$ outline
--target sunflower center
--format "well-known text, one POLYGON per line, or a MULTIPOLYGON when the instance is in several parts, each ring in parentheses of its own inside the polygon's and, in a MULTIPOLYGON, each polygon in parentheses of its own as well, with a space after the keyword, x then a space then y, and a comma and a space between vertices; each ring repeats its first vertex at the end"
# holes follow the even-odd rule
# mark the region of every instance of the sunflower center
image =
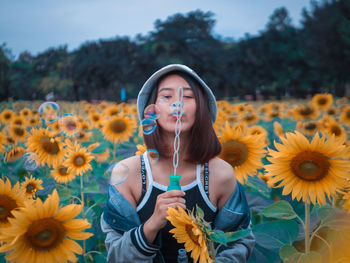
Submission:
POLYGON ((327 158, 322 154, 318 152, 309 151, 305 151, 300 153, 293 158, 291 162, 291 169, 294 174, 298 177, 304 180, 309 181, 315 181, 320 180, 326 176, 327 176, 330 164, 327 158))
POLYGON ((95 122, 99 121, 100 118, 98 117, 100 116, 94 115, 92 118, 95 122))
POLYGON ((34 184, 31 183, 27 185, 26 188, 26 192, 30 194, 33 193, 33 192, 36 188, 34 184))
POLYGON ((315 130, 316 128, 316 124, 314 123, 308 123, 305 125, 305 129, 308 130, 315 130))
POLYGON ((54 141, 52 142, 48 136, 43 136, 45 137, 40 138, 40 144, 41 148, 49 154, 54 155, 56 155, 59 151, 60 150, 56 141, 54 141))
POLYGON ((24 129, 23 129, 19 127, 15 127, 17 128, 13 128, 15 129, 13 130, 15 134, 19 136, 23 136, 24 134, 24 129))
POLYGON ((0 222, 5 223, 3 222, 8 222, 8 217, 12 217, 11 211, 17 207, 17 205, 16 201, 7 195, 0 195, 0 222))
POLYGON ((21 126, 22 125, 22 121, 20 120, 16 120, 15 119, 14 124, 17 125, 21 126))
POLYGON ((314 112, 313 111, 311 108, 307 107, 303 108, 299 111, 301 115, 306 116, 310 115, 314 112))
POLYGON ((319 98, 321 99, 318 99, 318 104, 321 105, 325 105, 327 103, 327 99, 323 98, 319 98))
POLYGON ((59 170, 60 175, 67 175, 68 168, 66 167, 61 167, 57 170, 59 170))
POLYGON ((275 118, 279 116, 279 113, 277 112, 273 112, 269 115, 273 118, 275 118))
POLYGON ((248 158, 248 150, 247 145, 243 143, 235 140, 231 140, 226 142, 225 142, 223 146, 223 154, 226 161, 227 161, 234 167, 242 165, 248 158))
POLYGON ((341 129, 337 126, 333 126, 335 125, 331 126, 330 132, 336 136, 340 136, 341 134, 341 129))
POLYGON ((28 228, 26 233, 26 237, 30 244, 35 248, 40 250, 45 249, 49 249, 57 247, 63 240, 65 235, 65 229, 62 224, 62 223, 52 218, 45 218, 33 222, 28 228))
POLYGON ((255 119, 255 116, 253 115, 249 115, 245 116, 245 118, 246 121, 251 121, 255 119))
POLYGON ((85 158, 83 156, 79 155, 75 157, 74 160, 74 164, 77 166, 81 166, 85 164, 85 158))
POLYGON ((347 109, 346 114, 347 119, 350 119, 350 110, 348 110, 347 109))
POLYGON ((335 115, 335 113, 336 113, 334 109, 329 109, 327 112, 328 115, 335 115))
POLYGON ((124 121, 122 120, 116 120, 112 122, 111 121, 110 128, 113 131, 111 132, 117 133, 121 133, 126 130, 126 125, 124 121))
POLYGON ((259 135, 263 133, 259 130, 257 129, 255 130, 254 130, 250 133, 253 135, 259 135))
POLYGON ((11 118, 11 114, 8 113, 4 115, 4 118, 7 120, 11 118))
POLYGON ((192 230, 193 226, 188 224, 187 223, 185 227, 186 231, 186 232, 191 240, 198 246, 200 246, 199 242, 198 241, 198 236, 194 234, 192 230))

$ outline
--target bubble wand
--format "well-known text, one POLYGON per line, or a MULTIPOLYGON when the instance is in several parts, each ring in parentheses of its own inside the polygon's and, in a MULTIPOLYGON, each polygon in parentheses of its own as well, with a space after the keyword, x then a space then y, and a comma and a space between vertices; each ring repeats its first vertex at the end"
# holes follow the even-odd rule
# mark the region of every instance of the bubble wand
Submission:
POLYGON ((175 133, 174 144, 173 163, 174 173, 169 175, 170 184, 169 185, 167 189, 168 191, 171 190, 181 190, 180 182, 181 176, 181 175, 176 174, 177 166, 178 168, 179 156, 179 152, 178 154, 180 144, 181 122, 181 118, 183 114, 183 108, 182 110, 183 105, 182 100, 183 102, 183 87, 179 87, 178 89, 177 98, 177 102, 171 105, 173 107, 172 109, 175 113, 172 112, 171 114, 174 114, 177 118, 175 125, 175 133))

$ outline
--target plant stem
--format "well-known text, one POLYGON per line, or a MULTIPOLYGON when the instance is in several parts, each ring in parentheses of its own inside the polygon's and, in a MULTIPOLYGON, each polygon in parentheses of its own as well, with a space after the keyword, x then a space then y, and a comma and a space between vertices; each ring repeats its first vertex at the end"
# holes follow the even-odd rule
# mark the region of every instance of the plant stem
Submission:
MULTIPOLYGON (((85 218, 84 203, 84 195, 83 188, 84 190, 83 185, 83 174, 80 175, 80 181, 81 193, 81 197, 82 213, 84 220, 85 218)), ((86 242, 87 241, 83 240, 83 254, 85 254, 86 248, 86 242)), ((85 255, 84 257, 84 262, 85 260, 85 255)))
POLYGON ((310 216, 310 207, 309 203, 305 202, 305 225, 304 229, 305 237, 305 254, 308 254, 310 250, 310 243, 309 238, 310 238, 309 234, 310 216))

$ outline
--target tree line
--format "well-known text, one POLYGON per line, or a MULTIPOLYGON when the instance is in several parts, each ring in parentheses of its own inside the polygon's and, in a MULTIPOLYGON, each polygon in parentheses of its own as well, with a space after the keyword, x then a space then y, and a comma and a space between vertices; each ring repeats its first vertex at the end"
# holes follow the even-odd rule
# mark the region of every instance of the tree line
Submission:
POLYGON ((213 13, 196 10, 185 14, 177 13, 162 21, 156 20, 152 31, 145 35, 138 34, 135 38, 117 36, 112 39, 86 42, 74 51, 69 52, 66 45, 50 48, 35 56, 26 51, 22 53, 14 60, 10 49, 4 44, 0 46, 0 101, 8 98, 29 100, 42 99, 50 92, 54 92, 57 99, 72 100, 120 100, 120 89, 125 88, 128 98, 135 98, 145 80, 160 67, 172 63, 179 63, 187 65, 195 70, 214 91, 217 98, 240 97, 247 95, 264 97, 275 96, 279 98, 292 96, 301 97, 320 92, 329 92, 337 96, 345 96, 350 85, 350 0, 325 0, 321 2, 311 1, 311 9, 303 9, 300 28, 293 26, 287 9, 283 7, 276 9, 270 17, 264 29, 254 36, 247 34, 241 39, 237 40, 216 35, 213 31, 216 21, 213 13))

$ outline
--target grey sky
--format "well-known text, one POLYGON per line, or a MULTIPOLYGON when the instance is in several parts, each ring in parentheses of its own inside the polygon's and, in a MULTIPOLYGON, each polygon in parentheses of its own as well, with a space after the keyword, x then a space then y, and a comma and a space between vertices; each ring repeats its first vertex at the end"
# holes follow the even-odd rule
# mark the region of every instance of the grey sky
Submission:
POLYGON ((211 11, 215 14, 216 24, 214 32, 224 37, 232 37, 236 39, 243 37, 245 33, 256 34, 265 27, 270 15, 278 7, 285 6, 288 10, 294 25, 298 26, 300 22, 302 7, 310 8, 309 0, 216 0, 178 0, 174 1, 162 0, 75 0, 0 0, 0 44, 5 42, 15 56, 26 49, 35 55, 51 47, 67 44, 69 50, 77 49, 84 41, 111 38, 118 36, 128 36, 133 37, 138 33, 145 34, 154 29, 154 21, 159 18, 164 21, 168 16, 179 12, 184 13, 198 9, 205 11, 211 11))

